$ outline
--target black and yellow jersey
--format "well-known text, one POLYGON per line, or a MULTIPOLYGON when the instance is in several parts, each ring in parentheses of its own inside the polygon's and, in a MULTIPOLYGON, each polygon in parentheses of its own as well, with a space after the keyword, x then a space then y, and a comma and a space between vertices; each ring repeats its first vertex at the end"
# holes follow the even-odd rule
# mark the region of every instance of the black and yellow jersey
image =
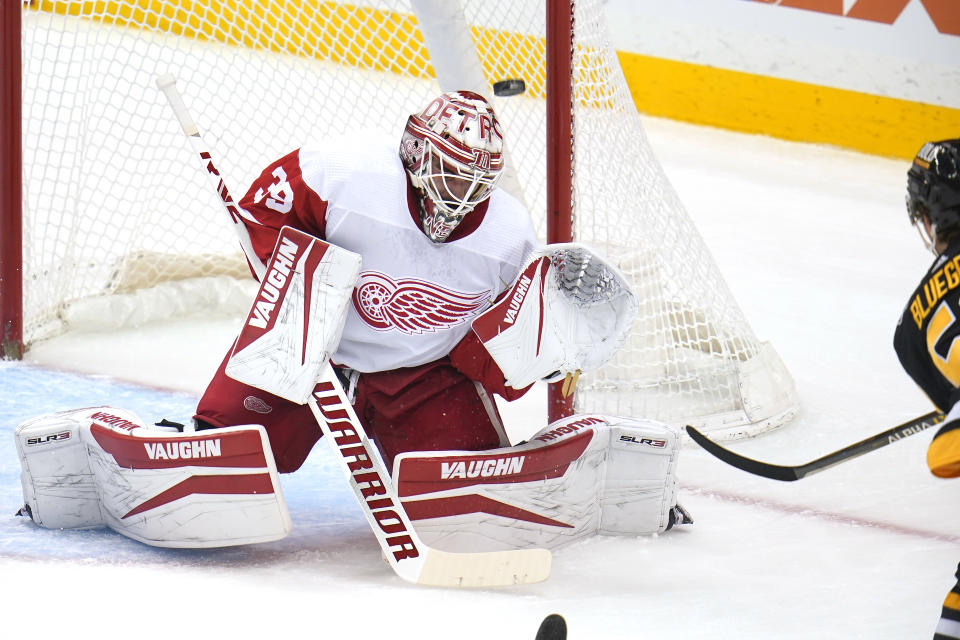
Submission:
MULTIPOLYGON (((894 347, 904 369, 941 411, 949 412, 960 399, 960 239, 955 239, 934 262, 909 300, 897 326, 894 337, 894 347)), ((935 436, 928 452, 928 463, 934 474, 943 477, 955 477, 960 475, 960 420, 945 423, 935 436)))

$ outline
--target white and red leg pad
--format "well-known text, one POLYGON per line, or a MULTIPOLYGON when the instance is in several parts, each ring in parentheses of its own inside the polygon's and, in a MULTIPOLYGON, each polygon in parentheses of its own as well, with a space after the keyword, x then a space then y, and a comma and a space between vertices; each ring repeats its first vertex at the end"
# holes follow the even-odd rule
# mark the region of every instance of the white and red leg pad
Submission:
POLYGON ((291 522, 280 488, 273 456, 264 430, 259 424, 185 433, 146 426, 134 413, 109 406, 66 411, 38 417, 17 426, 15 437, 22 468, 21 479, 26 506, 35 523, 46 528, 83 528, 107 526, 126 536, 153 546, 201 548, 264 542, 282 538, 290 532, 291 522))
POLYGON ((673 427, 659 422, 597 415, 577 415, 553 423, 523 444, 480 452, 408 452, 396 457, 394 483, 416 530, 427 544, 446 551, 489 551, 533 547, 554 548, 595 535, 651 535, 667 530, 670 511, 676 503, 676 468, 679 451, 679 432, 673 427))

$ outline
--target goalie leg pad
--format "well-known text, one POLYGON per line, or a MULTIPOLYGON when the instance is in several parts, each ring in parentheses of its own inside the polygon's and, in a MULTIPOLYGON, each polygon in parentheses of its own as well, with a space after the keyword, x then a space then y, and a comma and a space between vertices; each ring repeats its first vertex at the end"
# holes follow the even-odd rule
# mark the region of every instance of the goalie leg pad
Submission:
POLYGON ((597 415, 577 415, 553 423, 522 445, 475 453, 466 452, 406 453, 398 456, 394 471, 396 487, 419 535, 432 546, 448 551, 492 551, 534 547, 557 548, 594 535, 646 535, 660 533, 670 526, 669 514, 676 503, 676 467, 679 450, 679 433, 674 427, 658 422, 597 415))
POLYGON ((670 526, 669 513, 677 503, 676 476, 680 437, 678 430, 670 425, 651 420, 620 419, 611 423, 605 480, 600 498, 601 512, 600 535, 650 535, 664 532, 670 526))
POLYGON ((37 525, 53 529, 92 528, 105 526, 96 487, 96 479, 90 467, 85 445, 81 439, 82 420, 78 420, 78 412, 62 412, 37 417, 20 424, 15 431, 16 446, 21 465, 21 481, 26 511, 37 525))
POLYGON ((290 533, 291 524, 264 429, 254 424, 195 433, 172 432, 147 427, 134 413, 110 407, 96 407, 43 416, 17 427, 17 442, 23 468, 22 480, 27 507, 37 525, 52 528, 74 528, 106 525, 125 536, 153 546, 196 548, 228 546, 276 540, 290 533), (59 448, 65 467, 52 467, 49 458, 59 448), (70 433, 49 440, 51 449, 30 441, 70 433))

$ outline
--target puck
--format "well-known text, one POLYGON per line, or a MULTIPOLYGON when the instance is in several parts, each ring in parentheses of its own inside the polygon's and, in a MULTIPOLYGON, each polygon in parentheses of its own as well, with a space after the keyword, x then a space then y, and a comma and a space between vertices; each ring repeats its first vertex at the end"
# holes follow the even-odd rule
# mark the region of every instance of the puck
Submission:
POLYGON ((566 640, 567 634, 566 622, 562 616, 558 614, 549 614, 543 621, 540 626, 536 635, 536 640, 566 640))
POLYGON ((498 81, 493 84, 493 89, 495 96, 504 97, 516 95, 523 93, 526 88, 524 80, 520 79, 507 79, 498 81))

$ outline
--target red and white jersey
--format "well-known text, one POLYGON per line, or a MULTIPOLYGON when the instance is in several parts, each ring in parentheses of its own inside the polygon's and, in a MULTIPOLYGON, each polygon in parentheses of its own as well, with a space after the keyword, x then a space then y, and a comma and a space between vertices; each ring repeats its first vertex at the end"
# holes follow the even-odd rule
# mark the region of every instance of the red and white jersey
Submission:
POLYGON ((280 228, 287 224, 361 255, 362 267, 338 350, 332 355, 333 362, 364 372, 384 371, 429 363, 448 354, 470 330, 471 322, 511 285, 528 255, 538 242, 528 213, 520 202, 500 189, 464 219, 445 244, 434 244, 420 231, 414 197, 394 143, 354 135, 306 145, 268 166, 240 202, 257 256, 266 261, 272 251, 280 228))

